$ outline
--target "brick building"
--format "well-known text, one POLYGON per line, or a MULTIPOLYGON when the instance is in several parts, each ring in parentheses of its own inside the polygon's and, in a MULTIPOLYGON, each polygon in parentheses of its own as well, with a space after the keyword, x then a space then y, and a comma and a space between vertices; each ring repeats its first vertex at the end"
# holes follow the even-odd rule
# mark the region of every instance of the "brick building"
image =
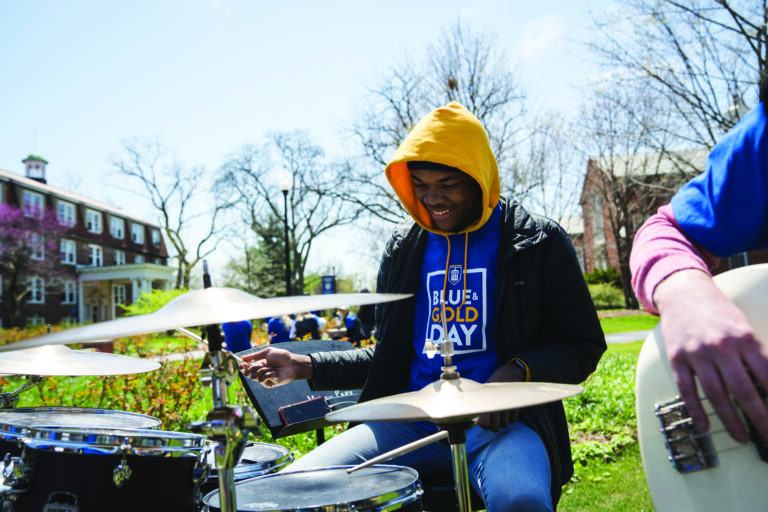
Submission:
MULTIPOLYGON (((621 272, 620 251, 630 247, 636 232, 649 216, 655 213, 659 207, 669 202, 673 194, 694 175, 705 169, 708 150, 702 149, 667 154, 651 153, 621 158, 613 158, 610 165, 598 163, 598 159, 589 159, 580 199, 583 223, 583 248, 584 268, 586 272, 612 267, 621 272), (626 237, 627 244, 617 244, 616 233, 621 238, 626 237), (617 205, 624 210, 617 213, 617 205), (618 222, 623 217, 626 222, 618 222)), ((768 262, 768 250, 743 253, 722 259, 713 273, 717 274, 744 265, 768 262)))
MULTIPOLYGON (((51 209, 56 213, 59 224, 67 228, 60 241, 60 265, 71 265, 76 276, 75 280, 68 280, 56 289, 46 288, 44 279, 33 276, 24 276, 31 291, 22 308, 22 313, 27 324, 96 322, 114 319, 122 314, 121 304, 131 304, 143 293, 156 289, 171 289, 175 279, 175 270, 167 265, 168 256, 160 226, 103 203, 47 184, 46 173, 47 161, 39 156, 31 155, 23 160, 25 167, 25 176, 0 169, 0 202, 20 208, 27 212, 51 209)), ((0 273, 0 284, 5 280, 0 273)))

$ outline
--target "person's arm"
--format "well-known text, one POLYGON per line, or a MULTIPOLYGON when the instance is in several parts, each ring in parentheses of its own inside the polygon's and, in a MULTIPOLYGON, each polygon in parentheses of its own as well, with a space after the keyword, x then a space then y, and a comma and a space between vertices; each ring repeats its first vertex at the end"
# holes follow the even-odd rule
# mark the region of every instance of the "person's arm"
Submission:
POLYGON ((728 433, 737 441, 744 442, 748 440, 746 429, 737 414, 729 393, 736 397, 744 412, 748 414, 763 437, 768 440, 768 412, 750 377, 750 373, 764 389, 768 389, 768 351, 756 338, 753 330, 745 316, 714 284, 709 270, 717 264, 718 259, 686 236, 675 220, 671 206, 663 207, 643 225, 636 235, 630 260, 633 287, 639 300, 648 311, 661 316, 661 332, 670 365, 679 391, 697 428, 707 432, 709 423, 696 387, 697 380, 728 433))
POLYGON ((686 269, 695 269, 707 274, 717 265, 719 258, 699 246, 686 236, 675 220, 672 208, 669 204, 662 207, 642 225, 636 234, 630 256, 630 266, 632 277, 632 286, 638 300, 649 313, 658 314, 658 310, 653 300, 654 292, 657 286, 674 272, 686 269))

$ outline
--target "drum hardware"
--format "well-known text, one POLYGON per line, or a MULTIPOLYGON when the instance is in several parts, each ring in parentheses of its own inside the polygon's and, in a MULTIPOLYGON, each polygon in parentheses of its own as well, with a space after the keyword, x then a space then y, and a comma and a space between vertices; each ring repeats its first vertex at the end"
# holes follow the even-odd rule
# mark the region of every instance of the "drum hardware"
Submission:
MULTIPOLYGON (((205 385, 210 385, 212 390, 213 408, 208 414, 205 421, 192 423, 188 427, 191 431, 204 434, 216 443, 213 450, 218 479, 223 512, 234 512, 236 508, 234 473, 234 468, 239 462, 245 449, 250 431, 260 432, 260 419, 250 406, 229 406, 227 389, 234 381, 238 371, 238 364, 234 356, 223 350, 223 337, 219 323, 211 323, 205 327, 204 331, 207 336, 208 352, 203 361, 201 369, 201 382, 205 385)), ((203 280, 205 289, 211 289, 211 282, 207 262, 203 260, 203 280)), ((241 320, 248 317, 228 319, 241 320)))
POLYGON ((45 376, 31 375, 25 375, 25 383, 20 388, 8 393, 0 393, 0 410, 5 409, 10 409, 15 408, 19 401, 21 392, 41 386, 45 380, 45 376))
POLYGON ((443 329, 443 339, 439 343, 439 351, 444 359, 443 371, 439 380, 427 385, 420 390, 376 399, 350 406, 327 414, 326 419, 332 422, 354 422, 377 421, 381 422, 406 421, 431 421, 448 434, 460 512, 469 512, 471 508, 469 500, 469 482, 466 455, 466 431, 473 426, 480 415, 547 403, 577 395, 584 391, 583 386, 541 382, 502 382, 481 384, 472 380, 460 377, 452 362, 453 342, 446 338, 447 331, 444 298, 441 302, 443 329))
POLYGON ((120 462, 113 471, 113 483, 118 488, 122 488, 125 483, 131 478, 132 471, 127 462, 127 452, 130 447, 124 444, 119 448, 122 452, 122 457, 120 462))

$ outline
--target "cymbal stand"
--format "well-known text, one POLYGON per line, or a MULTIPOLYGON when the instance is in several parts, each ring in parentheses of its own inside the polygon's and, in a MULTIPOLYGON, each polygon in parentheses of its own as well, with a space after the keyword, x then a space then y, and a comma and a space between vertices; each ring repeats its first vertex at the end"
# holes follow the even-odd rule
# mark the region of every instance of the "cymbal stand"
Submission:
MULTIPOLYGON (((474 420, 456 423, 438 425, 441 429, 447 431, 451 450, 454 478, 456 485, 457 496, 460 512, 471 512, 468 469, 466 453, 466 431, 474 425, 474 420)), ((445 290, 443 290, 441 300, 441 319, 443 334, 443 339, 440 345, 440 353, 444 360, 441 376, 441 380, 450 380, 459 379, 460 375, 452 361, 454 353, 454 343, 450 339, 447 326, 446 313, 445 290)))
POLYGON ((0 409, 11 409, 16 406, 20 398, 21 393, 30 389, 41 386, 45 380, 45 376, 29 375, 25 376, 26 381, 20 388, 8 393, 0 393, 0 409))
MULTIPOLYGON (((189 425, 190 431, 202 433, 218 443, 214 447, 215 464, 218 471, 221 512, 236 512, 236 504, 234 478, 234 468, 242 456, 250 431, 259 431, 260 420, 252 408, 245 406, 229 406, 227 388, 234 382, 238 367, 236 358, 222 350, 223 337, 219 325, 209 325, 205 328, 209 350, 201 369, 201 382, 205 385, 210 385, 212 389, 213 408, 208 414, 205 421, 195 422, 189 425)), ((205 288, 210 287, 210 278, 207 268, 207 262, 203 261, 205 288)))

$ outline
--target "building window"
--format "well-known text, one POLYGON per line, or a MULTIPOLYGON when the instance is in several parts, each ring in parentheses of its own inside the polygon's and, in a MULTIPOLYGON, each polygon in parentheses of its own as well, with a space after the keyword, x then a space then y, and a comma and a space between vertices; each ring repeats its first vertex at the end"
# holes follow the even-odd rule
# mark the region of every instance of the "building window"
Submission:
POLYGON ((144 244, 144 226, 140 224, 131 223, 131 237, 133 242, 139 244, 144 244))
POLYGON ((76 317, 72 316, 66 316, 62 318, 61 323, 63 325, 71 326, 77 323, 77 321, 76 317))
POLYGON ((61 239, 60 243, 61 263, 68 264, 76 264, 76 243, 72 240, 65 239, 61 239))
POLYGON ((591 202, 593 222, 592 221, 593 229, 593 236, 595 245, 604 243, 605 241, 604 223, 603 212, 603 204, 602 197, 598 195, 593 195, 591 202))
POLYGON ((97 245, 89 245, 89 266, 95 267, 99 267, 103 266, 103 255, 102 248, 97 245))
POLYGON ((63 289, 62 300, 62 304, 75 304, 77 301, 77 282, 69 280, 64 282, 63 289))
POLYGON ((120 239, 124 239, 124 220, 120 218, 116 217, 110 217, 110 232, 113 238, 120 239))
POLYGON ((57 216, 59 224, 65 226, 70 226, 70 227, 75 225, 75 207, 73 204, 59 200, 57 206, 57 216))
POLYGON ((29 317, 27 320, 27 324, 32 327, 43 325, 46 323, 45 319, 46 318, 35 315, 36 316, 29 317))
POLYGON ((45 294, 44 279, 37 277, 34 277, 27 279, 27 286, 29 290, 29 298, 27 302, 37 304, 44 304, 44 298, 45 294))
POLYGON ((89 232, 93 233, 98 234, 102 233, 102 214, 99 212, 94 210, 86 209, 86 227, 89 232))
POLYGON ((125 265, 126 263, 125 252, 121 250, 114 250, 114 265, 125 265))
POLYGON ((152 231, 151 229, 152 244, 156 247, 160 247, 160 231, 155 229, 153 229, 152 231))
POLYGON ((125 285, 114 285, 113 290, 114 288, 114 298, 115 304, 126 304, 126 289, 125 285))
POLYGON ((144 263, 145 261, 145 257, 142 255, 138 255, 137 253, 134 258, 134 263, 144 263))
POLYGON ((30 241, 31 243, 29 248, 31 251, 30 258, 37 260, 45 260, 45 240, 44 236, 36 233, 32 233, 30 241))
POLYGON ((23 209, 25 216, 41 218, 43 214, 44 203, 44 199, 43 195, 32 191, 24 190, 23 193, 23 209))
POLYGON ((733 269, 746 266, 748 263, 747 252, 741 252, 743 253, 736 254, 728 258, 729 264, 729 269, 733 269))

